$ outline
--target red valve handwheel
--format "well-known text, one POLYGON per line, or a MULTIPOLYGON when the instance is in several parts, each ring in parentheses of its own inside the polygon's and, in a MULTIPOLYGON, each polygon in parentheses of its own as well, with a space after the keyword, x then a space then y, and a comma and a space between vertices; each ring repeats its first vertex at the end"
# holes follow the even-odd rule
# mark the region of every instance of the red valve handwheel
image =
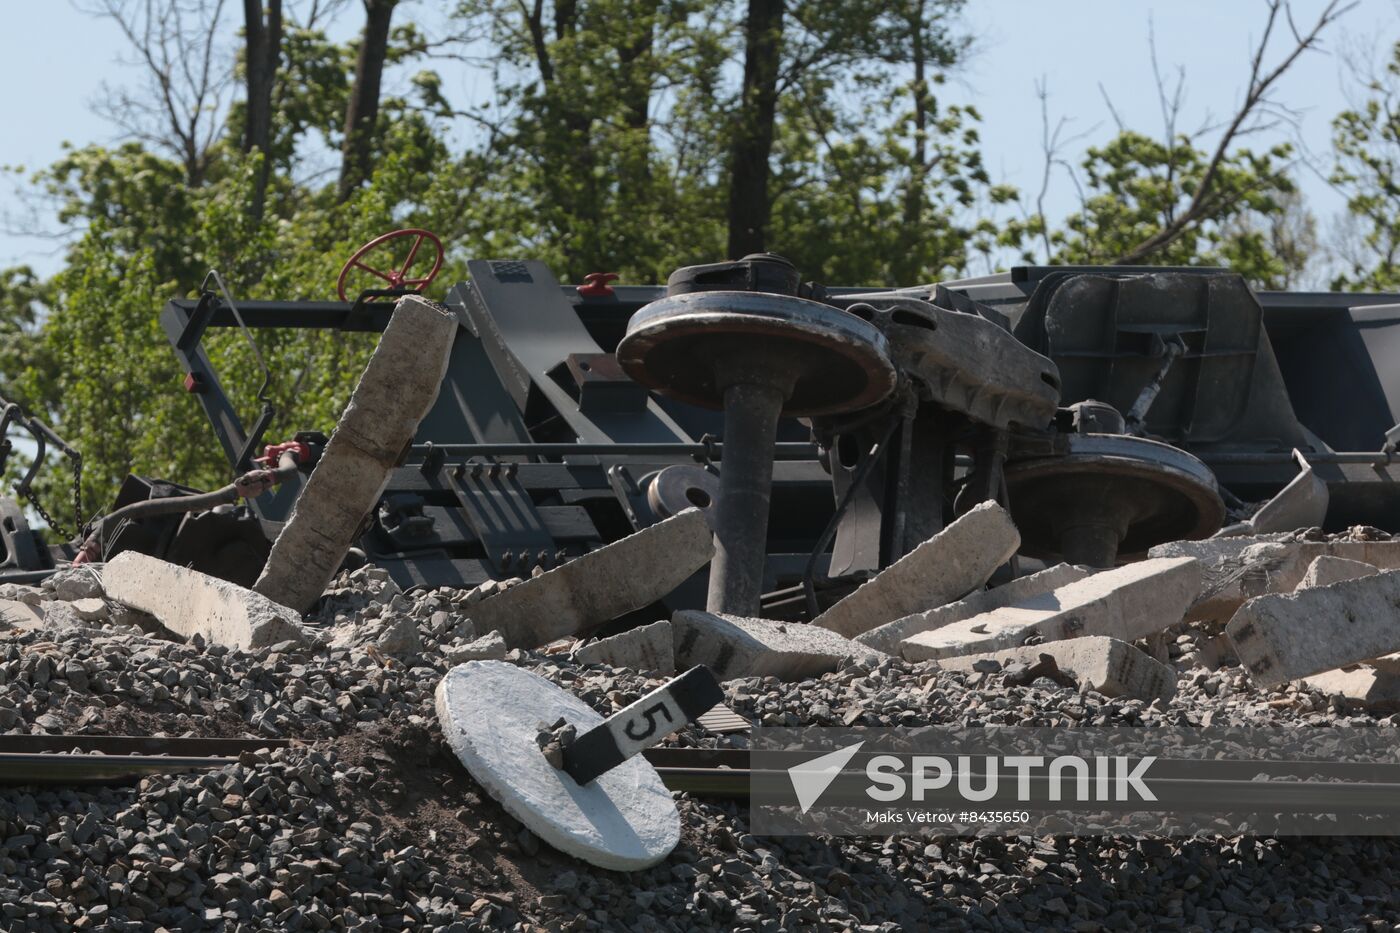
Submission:
POLYGON ((379 236, 360 247, 343 266, 337 281, 337 293, 341 301, 348 301, 345 284, 351 270, 357 268, 383 279, 391 290, 406 288, 421 292, 438 274, 443 264, 444 252, 439 238, 432 232, 418 228, 409 228, 395 231, 379 236), (393 240, 416 238, 403 263, 398 269, 385 272, 371 266, 362 261, 367 254, 393 240), (436 253, 431 269, 425 276, 409 278, 409 272, 425 239, 431 244, 436 253))

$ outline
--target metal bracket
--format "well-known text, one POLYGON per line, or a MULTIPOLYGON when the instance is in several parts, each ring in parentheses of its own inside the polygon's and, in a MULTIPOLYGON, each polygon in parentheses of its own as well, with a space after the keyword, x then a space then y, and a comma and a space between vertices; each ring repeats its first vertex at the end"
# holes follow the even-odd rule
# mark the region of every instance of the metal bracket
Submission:
POLYGON ((14 500, 0 496, 0 569, 30 571, 44 569, 44 562, 39 547, 22 511, 14 500))
POLYGON ((457 495, 463 515, 483 546, 486 558, 498 574, 527 576, 534 566, 551 567, 556 557, 556 546, 530 496, 516 478, 517 464, 459 464, 447 473, 449 484, 457 495))

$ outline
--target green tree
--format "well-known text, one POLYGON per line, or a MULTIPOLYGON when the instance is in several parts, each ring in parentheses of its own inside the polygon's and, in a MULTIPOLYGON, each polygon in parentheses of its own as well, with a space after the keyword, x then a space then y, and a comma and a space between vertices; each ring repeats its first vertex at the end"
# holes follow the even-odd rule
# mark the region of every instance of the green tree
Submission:
POLYGON ((1163 265, 1229 265, 1254 282, 1274 281, 1283 274, 1282 257, 1272 254, 1262 233, 1244 220, 1252 215, 1266 217, 1280 213, 1296 189, 1284 168, 1292 155, 1290 147, 1282 143, 1261 154, 1241 148, 1214 164, 1211 191, 1194 219, 1169 238, 1160 236, 1202 188, 1211 157, 1182 136, 1169 145, 1136 133, 1123 132, 1103 147, 1090 148, 1083 162, 1086 195, 1082 210, 1072 213, 1050 237, 1056 263, 1109 264, 1138 256, 1139 244, 1160 238, 1160 243, 1140 258, 1163 265))
MULTIPOLYGON (((340 200, 334 180, 297 178, 298 155, 307 147, 339 142, 355 56, 352 47, 330 43, 318 29, 293 25, 284 36, 273 97, 279 107, 267 146, 244 153, 243 106, 234 106, 202 156, 200 177, 192 178, 180 150, 142 140, 73 150, 34 178, 74 236, 59 274, 42 283, 24 269, 0 272, 0 384, 85 453, 85 500, 108 503, 125 473, 138 472, 209 488, 227 482, 229 469, 194 398, 180 390, 180 376, 157 318, 169 298, 192 295, 209 269, 219 269, 237 298, 329 299, 340 265, 353 249, 380 232, 407 224, 437 227, 472 252, 480 248, 472 234, 480 227, 466 210, 470 188, 480 180, 479 159, 450 155, 439 120, 421 102, 383 98, 373 132, 373 183, 340 200)), ((270 430, 270 439, 306 428, 331 428, 374 343, 369 335, 260 331, 256 337, 273 374, 271 397, 279 413, 270 430)), ((234 329, 207 333, 205 345, 247 424, 257 414, 256 394, 263 377, 244 338, 234 329)), ((39 483, 40 496, 57 515, 67 497, 65 472, 50 469, 39 483)), ((406 33, 392 54, 411 56, 406 33)))
POLYGON ((1334 164, 1329 180, 1347 196, 1347 208, 1357 230, 1356 242, 1342 257, 1343 266, 1333 282, 1334 288, 1350 290, 1387 290, 1400 285, 1400 42, 1393 47, 1382 74, 1368 81, 1368 97, 1357 106, 1343 111, 1333 121, 1334 164))
POLYGON ((1059 127, 1053 133, 1046 118, 1044 140, 1047 184, 1053 167, 1070 168, 1082 205, 1057 226, 1038 209, 1003 229, 1000 242, 1050 263, 1229 265, 1260 286, 1294 279, 1311 259, 1299 252, 1308 246, 1307 237, 1293 237, 1286 252, 1275 249, 1284 215, 1292 214, 1308 224, 1290 175, 1293 147, 1281 143, 1260 152, 1238 144, 1247 135, 1275 125, 1290 112, 1276 98, 1278 82, 1304 53, 1319 47, 1323 33, 1350 8, 1335 0, 1325 5, 1309 29, 1301 30, 1285 0, 1268 0, 1262 34, 1251 55, 1243 99, 1215 133, 1214 143, 1204 146, 1205 133, 1193 135, 1178 132, 1183 82, 1170 87, 1158 67, 1155 43, 1151 44, 1151 59, 1157 80, 1164 127, 1159 138, 1126 127, 1114 111, 1119 133, 1106 144, 1089 149, 1076 173, 1059 152, 1059 127), (1272 41, 1284 23, 1292 41, 1269 63, 1272 41))

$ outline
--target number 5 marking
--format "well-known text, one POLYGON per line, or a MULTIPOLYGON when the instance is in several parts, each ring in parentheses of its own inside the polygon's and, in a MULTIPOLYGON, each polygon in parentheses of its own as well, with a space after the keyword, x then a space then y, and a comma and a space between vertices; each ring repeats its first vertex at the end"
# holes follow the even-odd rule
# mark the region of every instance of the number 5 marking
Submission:
POLYGON ((646 716, 646 726, 644 732, 641 728, 641 723, 635 718, 624 727, 624 734, 633 741, 642 741, 655 734, 659 726, 657 719, 658 715, 664 716, 667 723, 671 725, 675 721, 664 700, 653 705, 641 711, 641 715, 646 716), (639 731, 634 733, 634 727, 639 731))

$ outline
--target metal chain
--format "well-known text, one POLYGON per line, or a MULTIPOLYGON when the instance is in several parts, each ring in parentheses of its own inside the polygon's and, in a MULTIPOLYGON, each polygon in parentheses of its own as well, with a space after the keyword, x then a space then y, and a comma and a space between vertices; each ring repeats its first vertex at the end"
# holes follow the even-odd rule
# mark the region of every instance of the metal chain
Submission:
POLYGON ((81 487, 82 461, 81 455, 75 455, 72 459, 73 491, 73 500, 75 529, 71 534, 46 511, 31 488, 24 489, 23 494, 30 505, 49 527, 61 537, 67 540, 76 539, 84 530, 81 487))

